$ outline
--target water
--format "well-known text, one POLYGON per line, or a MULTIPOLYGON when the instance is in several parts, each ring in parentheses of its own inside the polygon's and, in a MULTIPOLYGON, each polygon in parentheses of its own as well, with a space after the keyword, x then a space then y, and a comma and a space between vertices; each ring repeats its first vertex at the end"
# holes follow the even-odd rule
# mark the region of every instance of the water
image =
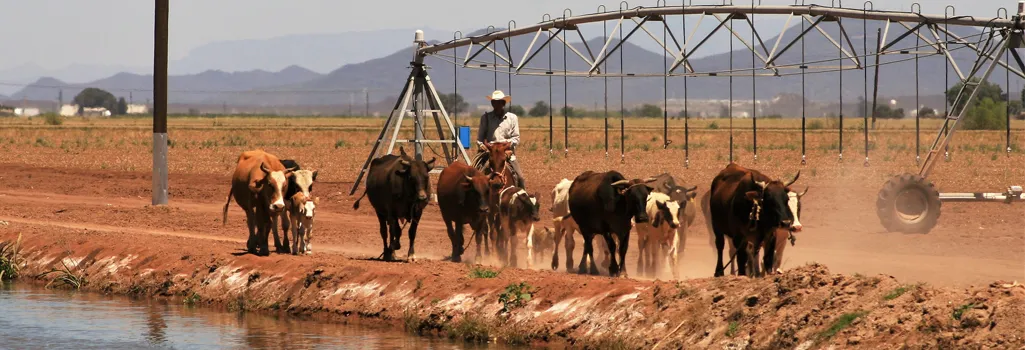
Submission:
POLYGON ((465 349, 469 345, 442 340, 410 336, 401 330, 375 328, 308 321, 287 317, 276 317, 252 312, 243 314, 200 307, 190 307, 165 301, 100 295, 91 293, 47 290, 37 286, 24 284, 4 284, 0 281, 0 349, 246 349, 465 349))

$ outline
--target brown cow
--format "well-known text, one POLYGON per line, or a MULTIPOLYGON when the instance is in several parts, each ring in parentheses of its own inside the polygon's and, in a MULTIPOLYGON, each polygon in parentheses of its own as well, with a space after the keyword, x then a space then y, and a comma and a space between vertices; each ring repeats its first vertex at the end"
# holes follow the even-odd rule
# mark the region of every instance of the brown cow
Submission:
MULTIPOLYGON (((799 178, 800 172, 790 181, 786 183, 779 180, 762 181, 769 178, 759 172, 731 163, 715 177, 712 183, 708 210, 716 240, 717 258, 715 277, 724 275, 722 252, 725 246, 725 237, 733 239, 733 246, 745 251, 736 255, 738 271, 740 275, 762 276, 762 272, 758 263, 759 254, 763 246, 776 247, 776 229, 787 229, 795 222, 788 206, 790 187, 799 178)), ((771 271, 775 261, 775 249, 766 249, 763 259, 764 270, 771 271)))
POLYGON ((456 262, 461 262, 461 256, 464 252, 464 225, 470 225, 477 240, 477 260, 481 258, 481 242, 487 230, 488 199, 492 190, 500 188, 503 184, 496 182, 490 182, 488 177, 470 166, 462 162, 455 162, 444 169, 440 174, 437 186, 437 200, 448 234, 452 247, 451 261, 456 262))
POLYGON ((399 222, 408 223, 409 246, 407 257, 408 261, 415 261, 415 239, 420 219, 431 195, 429 172, 433 168, 436 158, 426 161, 412 159, 401 146, 399 155, 389 154, 373 160, 369 170, 364 194, 355 201, 353 208, 358 209, 363 198, 368 197, 378 217, 383 247, 382 258, 387 261, 394 260, 394 252, 402 247, 400 241, 404 225, 399 222))
POLYGON ((247 252, 264 256, 269 255, 268 237, 271 230, 277 237, 277 219, 284 207, 283 189, 287 184, 288 179, 293 176, 292 169, 286 169, 277 157, 261 150, 243 152, 238 159, 238 164, 232 178, 232 186, 223 210, 223 224, 227 223, 227 213, 232 197, 246 214, 249 233, 249 237, 247 241, 247 252))

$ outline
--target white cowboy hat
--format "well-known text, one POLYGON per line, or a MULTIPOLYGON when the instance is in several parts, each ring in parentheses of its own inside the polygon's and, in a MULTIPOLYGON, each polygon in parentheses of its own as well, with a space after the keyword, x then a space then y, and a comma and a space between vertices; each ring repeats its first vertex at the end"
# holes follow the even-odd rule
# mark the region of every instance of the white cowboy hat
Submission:
POLYGON ((507 103, 511 102, 511 96, 505 95, 503 91, 499 90, 496 90, 489 96, 486 98, 490 101, 504 100, 507 103))

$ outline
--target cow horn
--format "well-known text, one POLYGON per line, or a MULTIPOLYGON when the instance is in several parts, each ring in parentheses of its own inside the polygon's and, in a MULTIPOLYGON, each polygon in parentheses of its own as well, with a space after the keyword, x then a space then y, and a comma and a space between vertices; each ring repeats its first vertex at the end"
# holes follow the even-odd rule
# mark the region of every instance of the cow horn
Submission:
POLYGON ((643 183, 651 183, 657 181, 657 178, 653 177, 651 177, 644 180, 643 183))
POLYGON ((473 177, 464 174, 464 176, 467 180, 472 182, 473 181, 473 177))
POLYGON ((755 181, 755 184, 759 186, 762 190, 763 189, 767 186, 767 183, 762 181, 755 181))
POLYGON ((631 184, 630 183, 630 180, 619 180, 621 181, 617 181, 611 184, 614 187, 622 186, 631 184))
POLYGON ((697 190, 697 186, 693 186, 690 188, 685 188, 685 192, 692 192, 697 190))
POLYGON ((402 165, 407 167, 410 166, 410 162, 406 160, 400 160, 400 162, 402 165))
POLYGON ((803 197, 808 191, 810 188, 806 186, 806 189, 801 193, 800 193, 797 195, 799 199, 800 198, 803 197))
POLYGON ((800 170, 799 170, 793 179, 789 182, 785 184, 785 187, 788 187, 793 184, 799 179, 800 175, 800 170))

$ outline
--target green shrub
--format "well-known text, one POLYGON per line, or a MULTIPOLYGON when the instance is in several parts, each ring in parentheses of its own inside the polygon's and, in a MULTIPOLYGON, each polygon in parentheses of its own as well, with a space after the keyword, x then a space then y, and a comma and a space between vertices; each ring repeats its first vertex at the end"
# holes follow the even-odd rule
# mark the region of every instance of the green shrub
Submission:
POLYGON ((499 271, 494 271, 480 266, 476 266, 471 269, 469 276, 470 278, 479 279, 483 278, 484 279, 496 278, 499 275, 499 271))
POLYGON ((64 119, 61 115, 57 114, 47 114, 45 115, 44 116, 44 121, 46 125, 50 125, 57 126, 62 125, 64 121, 64 119))

